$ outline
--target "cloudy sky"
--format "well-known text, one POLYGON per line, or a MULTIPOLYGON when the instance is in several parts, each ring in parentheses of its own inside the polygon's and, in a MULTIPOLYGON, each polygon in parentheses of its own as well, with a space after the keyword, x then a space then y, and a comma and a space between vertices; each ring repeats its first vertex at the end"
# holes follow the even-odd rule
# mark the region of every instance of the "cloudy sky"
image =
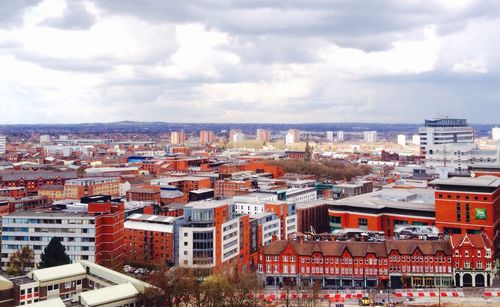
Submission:
POLYGON ((0 124, 27 123, 109 122, 127 120, 183 122, 268 122, 272 123, 327 122, 422 122, 424 118, 445 115, 469 118, 472 123, 500 123, 500 0, 393 0, 286 0, 206 0, 202 1, 126 0, 0 0, 0 124))

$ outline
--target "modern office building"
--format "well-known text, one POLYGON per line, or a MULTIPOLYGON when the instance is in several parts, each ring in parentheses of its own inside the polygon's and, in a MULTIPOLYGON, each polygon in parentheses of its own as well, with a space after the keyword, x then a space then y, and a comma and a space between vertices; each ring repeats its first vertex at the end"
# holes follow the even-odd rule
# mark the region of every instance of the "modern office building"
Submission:
POLYGON ((425 120, 424 127, 419 128, 420 144, 421 153, 425 155, 429 151, 428 146, 456 143, 474 143, 474 132, 473 128, 468 126, 466 119, 438 118, 437 119, 425 120))
POLYGON ((456 177, 445 179, 438 179, 434 180, 429 183, 435 190, 436 226, 443 232, 449 234, 477 234, 483 232, 494 242, 496 247, 500 249, 500 178, 493 176, 481 176, 476 178, 456 177))
POLYGON ((256 255, 258 244, 257 222, 251 225, 249 215, 237 215, 234 204, 224 201, 201 201, 188 204, 184 208, 184 217, 176 221, 176 231, 175 246, 177 257, 177 265, 182 267, 203 268, 214 270, 241 270, 246 271, 255 265, 255 260, 251 257, 256 255))
POLYGON ((496 164, 500 164, 500 148, 484 149, 480 149, 478 145, 474 143, 448 143, 450 144, 428 145, 425 155, 425 165, 427 168, 434 169, 440 168, 449 170, 453 172, 466 172, 470 166, 478 166, 496 164))

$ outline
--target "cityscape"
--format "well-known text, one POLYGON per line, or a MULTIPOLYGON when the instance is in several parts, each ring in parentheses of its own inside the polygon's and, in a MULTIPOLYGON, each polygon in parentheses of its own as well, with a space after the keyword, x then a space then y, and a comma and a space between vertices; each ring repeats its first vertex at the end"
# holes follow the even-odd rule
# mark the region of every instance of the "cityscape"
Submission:
POLYGON ((31 0, 25 1, 0 1, 0 237, 0 306, 59 307, 205 307, 500 306, 500 104, 498 100, 498 45, 490 38, 500 35, 500 6, 494 2, 433 0, 428 2, 368 1, 162 1, 31 0))

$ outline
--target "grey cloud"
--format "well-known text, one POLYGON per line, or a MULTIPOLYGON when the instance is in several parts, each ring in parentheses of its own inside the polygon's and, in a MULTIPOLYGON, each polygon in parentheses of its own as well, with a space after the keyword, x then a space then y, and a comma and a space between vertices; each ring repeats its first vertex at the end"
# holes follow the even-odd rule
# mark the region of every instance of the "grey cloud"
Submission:
POLYGON ((66 2, 66 8, 63 13, 61 17, 48 18, 41 22, 40 25, 63 29, 66 30, 86 30, 90 28, 94 25, 95 21, 95 16, 88 12, 83 2, 70 0, 66 2))
POLYGON ((0 28, 5 27, 12 27, 16 26, 22 22, 22 18, 24 13, 27 8, 37 5, 42 0, 2 0, 0 3, 0 28))

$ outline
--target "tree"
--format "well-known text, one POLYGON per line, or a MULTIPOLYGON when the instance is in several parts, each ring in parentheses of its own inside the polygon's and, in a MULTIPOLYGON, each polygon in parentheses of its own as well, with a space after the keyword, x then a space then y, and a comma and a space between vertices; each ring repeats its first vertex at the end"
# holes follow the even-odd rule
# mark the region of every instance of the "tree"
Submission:
POLYGON ((41 261, 39 264, 39 268, 45 268, 57 266, 72 263, 69 257, 66 253, 66 249, 61 243, 62 239, 57 237, 53 237, 45 248, 44 251, 41 255, 41 261))
POLYGON ((17 275, 22 273, 26 273, 28 269, 32 268, 34 265, 34 251, 27 246, 24 246, 22 249, 18 250, 13 254, 9 257, 9 262, 8 266, 7 273, 11 275, 17 275))

